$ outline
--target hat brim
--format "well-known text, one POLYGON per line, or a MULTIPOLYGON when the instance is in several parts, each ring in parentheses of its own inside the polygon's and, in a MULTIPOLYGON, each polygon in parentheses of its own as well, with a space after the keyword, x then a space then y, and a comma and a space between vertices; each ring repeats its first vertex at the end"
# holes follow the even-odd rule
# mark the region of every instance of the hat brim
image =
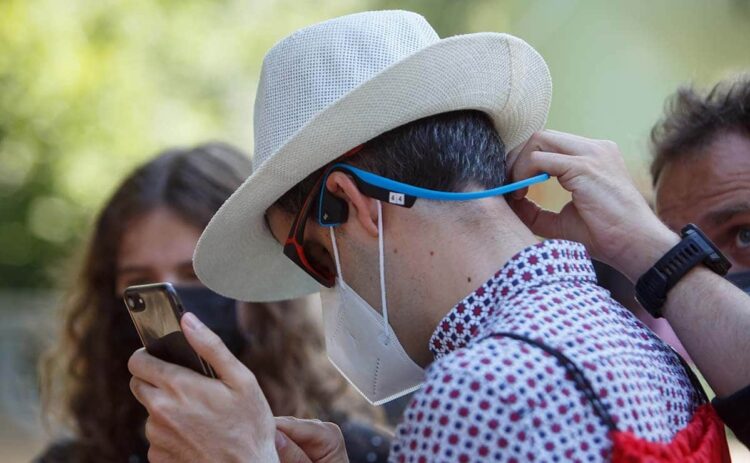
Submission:
POLYGON ((418 119, 450 111, 472 109, 481 111, 489 115, 509 151, 524 142, 545 124, 551 99, 551 78, 545 61, 529 44, 513 36, 497 33, 478 33, 451 37, 436 42, 395 63, 358 86, 317 114, 260 166, 224 204, 214 216, 201 236, 194 255, 194 268, 201 281, 216 292, 235 299, 260 302, 290 299, 317 292, 320 287, 315 281, 283 255, 282 247, 273 237, 264 220, 265 211, 285 193, 311 173, 337 158, 350 149, 392 129, 418 119))

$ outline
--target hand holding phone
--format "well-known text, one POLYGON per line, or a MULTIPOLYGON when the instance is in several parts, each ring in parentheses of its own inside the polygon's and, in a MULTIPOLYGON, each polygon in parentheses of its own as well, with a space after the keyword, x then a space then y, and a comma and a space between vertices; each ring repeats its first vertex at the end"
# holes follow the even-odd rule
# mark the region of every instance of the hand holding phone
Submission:
POLYGON ((144 433, 149 443, 149 456, 152 461, 171 462, 194 461, 276 461, 279 457, 273 442, 276 428, 270 407, 253 373, 235 357, 212 330, 191 313, 185 313, 181 322, 185 335, 193 349, 213 366, 219 380, 198 377, 194 372, 156 358, 143 349, 136 351, 128 360, 128 368, 131 373, 130 388, 134 396, 145 408, 149 415, 144 433))
POLYGON ((216 376, 210 365, 195 352, 187 341, 180 326, 180 320, 184 312, 184 307, 172 285, 168 283, 153 284, 128 287, 124 292, 123 298, 143 345, 150 354, 165 361, 186 367, 212 378, 216 376))

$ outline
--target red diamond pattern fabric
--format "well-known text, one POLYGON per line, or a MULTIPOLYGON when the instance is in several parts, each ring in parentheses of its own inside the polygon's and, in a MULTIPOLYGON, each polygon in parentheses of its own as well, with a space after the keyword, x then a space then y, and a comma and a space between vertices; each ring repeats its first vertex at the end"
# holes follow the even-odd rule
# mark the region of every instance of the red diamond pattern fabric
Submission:
POLYGON ((518 340, 488 336, 494 333, 513 333, 540 341, 564 353, 582 369, 620 429, 650 441, 667 442, 689 422, 700 400, 673 351, 598 285, 586 248, 576 242, 549 240, 528 248, 516 255, 487 282, 453 308, 438 325, 429 343, 435 359, 427 371, 425 386, 413 396, 392 445, 390 460, 397 462, 544 462, 567 461, 594 462, 610 460, 611 446, 608 430, 594 414, 593 409, 554 357, 518 340))

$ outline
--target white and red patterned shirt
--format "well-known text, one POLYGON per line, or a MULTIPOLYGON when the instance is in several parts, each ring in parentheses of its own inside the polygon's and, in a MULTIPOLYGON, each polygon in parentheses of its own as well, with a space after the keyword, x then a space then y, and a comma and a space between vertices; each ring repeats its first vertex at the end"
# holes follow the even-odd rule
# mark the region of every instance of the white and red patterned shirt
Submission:
POLYGON ((392 446, 390 462, 502 462, 608 461, 611 444, 607 429, 591 404, 557 359, 534 345, 515 339, 491 335, 507 332, 542 342, 565 355, 581 370, 620 430, 628 430, 650 441, 668 441, 688 423, 701 400, 673 351, 597 284, 593 266, 582 244, 558 240, 539 243, 520 252, 487 282, 453 308, 443 319, 429 341, 435 360, 428 369, 424 386, 411 400, 392 446))

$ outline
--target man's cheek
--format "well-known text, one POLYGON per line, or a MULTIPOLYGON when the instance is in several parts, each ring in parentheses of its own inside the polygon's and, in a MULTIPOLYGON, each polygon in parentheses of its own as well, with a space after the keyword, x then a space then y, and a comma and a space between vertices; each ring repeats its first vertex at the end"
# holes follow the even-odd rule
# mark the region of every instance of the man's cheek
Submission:
POLYGON ((732 265, 730 272, 732 273, 746 271, 750 270, 750 250, 740 250, 732 253, 728 257, 732 265))

